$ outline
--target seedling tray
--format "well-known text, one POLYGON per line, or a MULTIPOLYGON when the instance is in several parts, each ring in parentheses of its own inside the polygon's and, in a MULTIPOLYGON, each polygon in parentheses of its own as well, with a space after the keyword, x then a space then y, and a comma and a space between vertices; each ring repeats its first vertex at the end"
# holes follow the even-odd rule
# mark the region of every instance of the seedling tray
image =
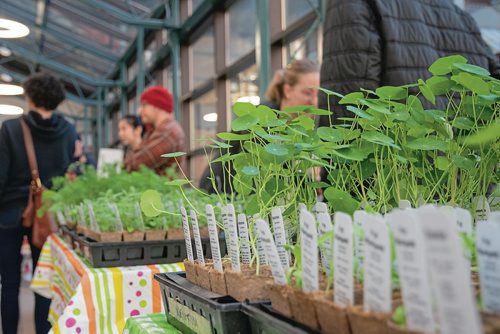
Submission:
POLYGON ((242 304, 242 312, 248 316, 249 321, 253 334, 259 334, 263 333, 270 334, 283 334, 288 333, 293 334, 320 333, 297 323, 290 319, 273 310, 270 303, 254 303, 252 304, 242 304))
POLYGON ((221 334, 230 333, 251 334, 250 324, 246 315, 241 312, 242 304, 238 302, 230 296, 224 296, 202 288, 188 281, 185 277, 185 273, 164 273, 155 275, 155 279, 159 282, 162 292, 162 297, 167 318, 169 322, 184 333, 221 334))
MULTIPOLYGON (((184 240, 153 240, 118 242, 98 242, 74 231, 64 232, 69 233, 72 239, 73 249, 79 254, 89 261, 92 267, 96 268, 126 266, 175 263, 183 261, 187 256, 187 254, 184 240)), ((211 258, 211 249, 208 237, 202 240, 203 252, 206 258, 211 258)), ((227 252, 224 239, 220 239, 221 251, 224 256, 227 252)), ((193 251, 195 249, 194 240, 192 240, 193 251)), ((68 240, 67 235, 64 239, 68 240)))

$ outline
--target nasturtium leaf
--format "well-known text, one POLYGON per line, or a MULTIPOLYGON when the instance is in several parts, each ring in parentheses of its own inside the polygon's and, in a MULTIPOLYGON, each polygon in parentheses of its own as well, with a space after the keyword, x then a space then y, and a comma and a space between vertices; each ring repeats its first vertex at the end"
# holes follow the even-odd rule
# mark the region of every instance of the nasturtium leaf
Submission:
POLYGON ((380 101, 376 100, 359 99, 360 103, 377 112, 384 114, 390 114, 390 110, 386 107, 380 101))
POLYGON ((310 105, 297 105, 295 106, 289 106, 284 108, 283 111, 288 113, 297 114, 306 113, 310 111, 308 110, 314 107, 310 105))
POLYGON ((398 100, 406 98, 408 94, 407 89, 401 88, 402 87, 390 86, 384 86, 376 89, 376 93, 380 98, 394 100, 398 100))
POLYGON ((323 92, 327 94, 328 95, 332 95, 342 98, 343 96, 343 95, 333 91, 320 87, 318 89, 323 92))
POLYGON ((162 210, 163 206, 161 199, 161 195, 158 191, 154 190, 147 190, 141 194, 140 205, 141 209, 145 216, 150 217, 155 217, 162 213, 161 208, 162 210))
POLYGON ((250 129, 254 126, 258 124, 259 119, 252 115, 248 114, 237 118, 232 121, 231 126, 232 130, 235 131, 242 131, 250 129))
POLYGON ((162 154, 161 157, 169 158, 173 158, 186 155, 186 153, 184 152, 171 152, 173 153, 162 154))
POLYGON ((232 145, 218 141, 214 139, 211 139, 211 141, 216 145, 212 145, 212 147, 217 148, 227 149, 233 147, 232 145))
POLYGON ((481 67, 475 65, 469 64, 468 64, 457 63, 452 66, 466 72, 477 75, 486 77, 490 76, 490 72, 487 70, 481 67))
POLYGON ((437 103, 436 102, 436 98, 433 92, 432 91, 422 79, 418 79, 419 87, 420 91, 427 100, 433 104, 437 103))
POLYGON ((258 200, 256 196, 252 196, 252 198, 248 201, 246 203, 245 212, 249 215, 253 215, 259 213, 259 205, 258 200))
POLYGON ((255 133, 256 134, 260 137, 266 140, 271 141, 288 141, 291 139, 280 135, 270 134, 262 130, 256 130, 255 133))
POLYGON ((355 148, 343 148, 341 149, 331 150, 331 153, 340 157, 347 160, 359 161, 363 161, 367 156, 366 152, 362 150, 355 148))
POLYGON ((453 163, 459 168, 466 170, 470 170, 475 167, 475 162, 471 159, 458 155, 453 155, 452 158, 453 163))
POLYGON ((325 190, 324 195, 335 212, 343 212, 352 215, 359 207, 359 202, 354 199, 350 194, 344 191, 334 187, 330 187, 325 190))
POLYGON ((253 115, 257 117, 259 120, 259 124, 264 125, 268 125, 270 121, 271 122, 277 119, 277 115, 276 114, 272 109, 267 106, 263 105, 259 105, 254 111, 253 115))
POLYGON ((448 159, 446 157, 442 156, 438 156, 436 159, 435 164, 438 170, 445 171, 449 169, 449 165, 450 163, 448 159))
POLYGON ((361 138, 372 143, 393 147, 397 149, 401 149, 398 145, 394 144, 394 140, 386 135, 379 132, 373 131, 366 131, 361 134, 361 138))
POLYGON ((472 129, 474 125, 474 122, 467 117, 458 117, 454 119, 452 123, 453 127, 465 130, 472 129))
POLYGON ((315 123, 313 119, 307 116, 302 115, 294 119, 292 123, 297 124, 301 126, 307 130, 314 129, 315 127, 315 123))
POLYGON ((256 107, 252 104, 248 102, 236 102, 233 106, 233 111, 235 114, 236 115, 240 117, 246 115, 251 114, 255 111, 256 107))
POLYGON ((331 166, 325 162, 321 160, 319 160, 313 159, 307 156, 302 156, 298 159, 302 159, 309 162, 314 166, 329 168, 331 166))
POLYGON ((443 95, 449 92, 452 87, 453 87, 454 83, 454 82, 450 80, 446 77, 438 76, 434 76, 425 81, 427 85, 433 93, 435 95, 443 95))
POLYGON ((307 182, 307 185, 313 188, 326 188, 330 186, 328 183, 321 181, 316 181, 312 182, 307 182))
POLYGON ((445 75, 451 72, 454 65, 455 64, 463 64, 467 63, 467 59, 464 57, 460 55, 453 55, 451 56, 443 57, 438 59, 429 67, 429 71, 434 75, 445 75))
POLYGON ((222 132, 217 134, 218 137, 223 140, 234 141, 239 141, 248 140, 252 138, 253 137, 252 134, 240 134, 228 132, 222 132))
POLYGON ((362 99, 364 98, 364 94, 360 92, 354 92, 346 95, 339 101, 339 104, 358 104, 360 99, 362 99))
POLYGON ((209 162, 212 163, 216 163, 229 161, 233 159, 234 159, 234 155, 229 154, 231 153, 226 153, 211 161, 209 162))
POLYGON ((317 130, 318 137, 326 141, 333 142, 335 142, 342 141, 344 136, 342 132, 336 129, 328 127, 319 127, 317 130))
POLYGON ((254 156, 258 156, 262 147, 261 145, 255 142, 251 141, 245 141, 243 145, 244 149, 249 153, 253 154, 254 156))
POLYGON ((425 138, 418 138, 414 140, 407 143, 406 146, 407 147, 411 149, 418 150, 435 150, 446 151, 447 149, 447 143, 440 139, 429 137, 425 138))
POLYGON ((265 151, 272 155, 281 157, 285 156, 289 154, 289 151, 284 145, 272 143, 265 146, 265 151))
POLYGON ((471 146, 485 144, 491 141, 498 141, 500 136, 500 121, 496 121, 495 123, 492 123, 478 131, 478 132, 465 138, 464 143, 471 146))
POLYGON ((366 159, 360 163, 361 171, 360 169, 361 173, 360 177, 362 181, 366 180, 374 174, 376 170, 376 164, 368 159, 366 159))
POLYGON ((332 112, 327 110, 314 107, 311 107, 307 112, 310 114, 314 115, 323 116, 327 116, 333 114, 332 112))
POLYGON ((347 106, 346 109, 357 115, 361 118, 372 120, 374 119, 374 117, 365 111, 356 107, 352 106, 347 106))
POLYGON ((189 180, 183 179, 177 179, 175 180, 167 181, 165 184, 165 185, 170 186, 182 186, 191 183, 189 180))
POLYGON ((259 168, 255 166, 246 166, 241 169, 241 171, 242 173, 248 176, 255 176, 259 175, 259 168))
POLYGON ((460 73, 452 76, 451 79, 456 82, 475 93, 482 95, 486 95, 490 94, 490 85, 479 77, 465 72, 460 73))

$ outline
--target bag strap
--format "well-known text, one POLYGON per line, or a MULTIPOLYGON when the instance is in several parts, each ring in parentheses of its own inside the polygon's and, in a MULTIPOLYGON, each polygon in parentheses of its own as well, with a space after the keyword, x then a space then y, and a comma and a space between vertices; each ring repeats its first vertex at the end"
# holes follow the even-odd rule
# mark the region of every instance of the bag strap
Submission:
POLYGON ((31 185, 33 189, 38 191, 42 190, 42 184, 39 175, 35 152, 34 148, 34 144, 31 131, 28 126, 23 116, 20 121, 23 133, 24 142, 32 178, 31 185))

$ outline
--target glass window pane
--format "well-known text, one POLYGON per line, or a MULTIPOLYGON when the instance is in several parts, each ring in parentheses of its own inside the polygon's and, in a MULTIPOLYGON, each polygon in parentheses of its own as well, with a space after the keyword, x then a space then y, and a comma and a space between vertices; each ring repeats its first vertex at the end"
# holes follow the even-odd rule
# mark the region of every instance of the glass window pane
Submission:
POLYGON ((256 30, 256 5, 255 0, 240 0, 230 7, 228 12, 229 18, 229 25, 228 29, 229 33, 229 55, 228 64, 231 64, 254 49, 256 30))
POLYGON ((257 105, 260 102, 259 95, 258 74, 256 65, 254 65, 249 68, 237 74, 237 76, 230 79, 230 87, 231 105, 237 102, 249 102, 253 103, 257 105))
POLYGON ((190 178, 193 182, 195 184, 199 184, 200 179, 205 169, 208 165, 208 161, 207 157, 203 154, 199 155, 198 155, 191 157, 190 162, 190 178))
POLYGON ((217 131, 216 103, 217 99, 215 92, 212 90, 191 102, 191 113, 190 117, 191 123, 191 131, 190 146, 191 150, 204 147, 211 143, 209 138, 214 138, 217 131))
POLYGON ((196 10, 201 4, 204 0, 192 0, 192 12, 195 12, 196 10))
POLYGON ((319 0, 286 0, 286 16, 285 14, 286 22, 286 26, 289 26, 312 11, 319 6, 319 0))
POLYGON ((315 62, 320 62, 318 54, 318 38, 319 30, 317 29, 307 37, 303 35, 294 40, 287 45, 287 62, 290 62, 294 59, 302 59, 307 58, 315 62))
POLYGON ((193 88, 213 77, 215 73, 214 52, 214 29, 211 25, 205 32, 192 46, 192 57, 193 71, 192 75, 193 81, 193 88))

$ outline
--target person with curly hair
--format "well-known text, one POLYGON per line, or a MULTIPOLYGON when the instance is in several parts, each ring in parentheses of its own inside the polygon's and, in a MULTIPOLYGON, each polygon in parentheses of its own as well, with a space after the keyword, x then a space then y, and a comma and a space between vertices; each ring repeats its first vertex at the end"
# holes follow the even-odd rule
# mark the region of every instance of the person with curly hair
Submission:
MULTIPOLYGON (((65 98, 63 87, 58 79, 48 74, 38 73, 29 77, 23 84, 27 105, 29 112, 19 118, 9 120, 4 122, 0 130, 0 266, 1 288, 1 308, 2 328, 4 334, 17 334, 19 315, 19 292, 21 280, 21 247, 24 235, 27 235, 30 242, 34 268, 42 251, 31 244, 31 229, 22 226, 22 213, 27 203, 31 178, 31 174, 25 147, 21 123, 21 117, 26 122, 32 134, 37 163, 42 184, 47 188, 51 187, 51 179, 56 176, 62 176, 74 158, 75 145, 77 134, 73 126, 61 116, 54 111, 65 98)), ((47 333, 51 326, 47 319, 50 305, 50 300, 35 293, 35 325, 37 333, 47 333)))

